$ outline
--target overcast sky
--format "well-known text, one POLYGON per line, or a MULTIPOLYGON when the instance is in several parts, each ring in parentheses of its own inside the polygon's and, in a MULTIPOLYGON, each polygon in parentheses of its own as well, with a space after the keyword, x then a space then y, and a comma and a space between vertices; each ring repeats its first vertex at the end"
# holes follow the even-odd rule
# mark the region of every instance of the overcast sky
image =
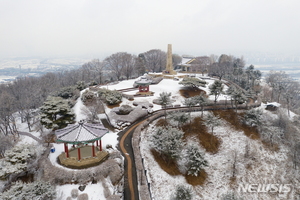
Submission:
POLYGON ((135 54, 141 53, 153 49, 159 49, 167 51, 167 44, 173 44, 173 53, 184 54, 190 54, 196 56, 206 54, 219 54, 223 53, 235 55, 245 52, 258 52, 300 54, 299 48, 300 44, 300 0, 294 0, 171 0, 43 0, 0 0, 0 57, 21 56, 88 56, 99 58, 107 56, 113 53, 124 51, 135 54))

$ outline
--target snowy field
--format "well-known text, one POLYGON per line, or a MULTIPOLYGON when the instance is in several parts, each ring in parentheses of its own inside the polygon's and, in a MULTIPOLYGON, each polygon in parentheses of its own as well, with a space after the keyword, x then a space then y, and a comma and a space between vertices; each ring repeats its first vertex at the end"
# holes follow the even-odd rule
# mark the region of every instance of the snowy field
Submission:
MULTIPOLYGON (((179 79, 179 81, 176 81, 172 79, 164 79, 158 84, 154 85, 150 85, 150 91, 154 92, 154 96, 142 97, 135 97, 135 99, 133 100, 140 101, 147 101, 150 103, 152 103, 154 99, 158 98, 160 93, 165 92, 170 92, 171 94, 171 98, 175 101, 173 105, 179 104, 179 105, 183 106, 184 97, 181 96, 179 90, 184 87, 178 83, 183 79, 179 79)), ((118 90, 128 88, 132 88, 135 81, 139 79, 139 78, 136 79, 128 80, 120 82, 118 84, 103 86, 103 88, 107 88, 111 90, 118 90)), ((206 87, 198 87, 202 90, 209 94, 209 85, 211 85, 216 79, 210 78, 212 79, 204 79, 207 83, 206 87)), ((127 104, 132 106, 132 101, 128 101, 124 97, 121 105, 127 104)), ((217 99, 219 100, 223 100, 230 99, 230 97, 226 95, 219 95, 221 96, 217 99)), ((153 111, 161 109, 161 105, 153 104, 153 111)), ((136 94, 137 90, 133 91, 127 92, 123 92, 126 94, 132 95, 136 94)), ((214 96, 209 95, 209 99, 213 101, 214 100, 214 96)), ((226 91, 228 87, 224 84, 224 91, 226 91)), ((106 108, 106 113, 107 113, 111 110, 108 108, 106 108)), ((185 74, 178 74, 178 76, 183 75, 187 75, 185 74)), ((204 78, 209 78, 206 76, 204 76, 204 78)), ((198 75, 198 77, 203 77, 199 75, 198 75)))
MULTIPOLYGON (((287 148, 281 144, 278 151, 272 151, 265 148, 261 141, 249 139, 243 132, 235 130, 230 124, 223 120, 221 126, 215 128, 214 134, 221 139, 221 145, 217 154, 213 154, 206 152, 204 157, 209 161, 209 166, 205 168, 208 176, 203 186, 197 186, 193 187, 194 200, 211 200, 220 199, 225 194, 229 192, 234 192, 246 200, 254 200, 293 199, 294 190, 290 193, 244 193, 238 189, 239 185, 254 184, 282 183, 289 184, 293 183, 293 187, 300 185, 295 183, 294 177, 288 169, 292 169, 291 162, 287 162, 287 148), (229 180, 232 174, 233 156, 235 151, 237 153, 236 176, 236 183, 232 185, 229 180), (246 143, 249 147, 249 158, 245 158, 246 143)), ((151 184, 151 191, 154 200, 162 200, 169 199, 173 195, 177 185, 188 185, 183 175, 172 176, 162 170, 154 158, 150 150, 150 139, 155 127, 153 121, 150 126, 143 131, 141 135, 141 142, 140 144, 142 157, 144 158, 144 164, 148 179, 151 184)), ((277 116, 265 110, 263 115, 273 118, 277 116)), ((194 117, 202 115, 199 111, 198 113, 191 113, 194 117)), ((290 120, 296 115, 292 112, 290 120)), ((259 109, 264 109, 266 105, 262 105, 259 109)), ((205 149, 201 147, 204 153, 205 149)), ((194 140, 189 142, 194 142, 194 140)))

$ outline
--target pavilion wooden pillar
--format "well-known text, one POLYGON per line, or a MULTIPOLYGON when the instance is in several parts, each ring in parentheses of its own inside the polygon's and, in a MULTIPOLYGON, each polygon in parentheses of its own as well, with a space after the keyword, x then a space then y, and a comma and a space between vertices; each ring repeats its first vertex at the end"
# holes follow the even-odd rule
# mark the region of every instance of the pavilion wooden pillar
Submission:
POLYGON ((100 138, 99 143, 99 148, 101 152, 102 150, 102 143, 100 138))
POLYGON ((97 156, 95 154, 95 147, 93 142, 92 147, 92 157, 93 157, 97 156))
POLYGON ((67 158, 69 158, 69 154, 68 147, 67 143, 64 143, 64 147, 65 153, 67 158))
POLYGON ((81 160, 81 156, 80 147, 78 147, 78 160, 81 160))

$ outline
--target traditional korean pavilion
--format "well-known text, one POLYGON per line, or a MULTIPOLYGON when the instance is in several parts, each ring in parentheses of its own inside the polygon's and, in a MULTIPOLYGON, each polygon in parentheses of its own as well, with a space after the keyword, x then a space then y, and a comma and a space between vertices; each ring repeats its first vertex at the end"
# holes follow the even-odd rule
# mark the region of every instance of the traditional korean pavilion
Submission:
POLYGON ((137 94, 149 95, 152 93, 149 90, 149 86, 152 82, 152 81, 145 78, 141 78, 141 79, 135 82, 138 85, 139 91, 137 94))
MULTIPOLYGON (((66 127, 55 131, 55 134, 57 138, 57 142, 64 143, 64 155, 60 155, 60 160, 61 164, 66 165, 70 165, 71 160, 82 161, 88 161, 88 164, 91 164, 92 161, 100 160, 108 155, 108 153, 102 150, 102 145, 101 138, 109 131, 101 124, 92 124, 81 121, 75 124, 70 124, 66 127), (69 150, 69 144, 71 144, 71 148, 69 150), (93 160, 89 160, 90 157, 93 160)), ((85 165, 82 162, 81 165, 85 165)), ((76 166, 78 163, 75 162, 76 166)))

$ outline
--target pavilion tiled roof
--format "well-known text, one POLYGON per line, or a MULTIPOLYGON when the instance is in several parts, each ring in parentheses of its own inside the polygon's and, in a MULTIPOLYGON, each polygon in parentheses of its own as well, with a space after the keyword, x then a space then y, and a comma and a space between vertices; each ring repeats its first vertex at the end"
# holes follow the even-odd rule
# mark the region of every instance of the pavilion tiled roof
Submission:
POLYGON ((74 124, 70 124, 66 127, 62 129, 56 130, 55 133, 58 142, 73 143, 73 144, 80 143, 87 143, 95 141, 100 139, 109 131, 101 124, 91 124, 83 122, 81 122, 74 124))

